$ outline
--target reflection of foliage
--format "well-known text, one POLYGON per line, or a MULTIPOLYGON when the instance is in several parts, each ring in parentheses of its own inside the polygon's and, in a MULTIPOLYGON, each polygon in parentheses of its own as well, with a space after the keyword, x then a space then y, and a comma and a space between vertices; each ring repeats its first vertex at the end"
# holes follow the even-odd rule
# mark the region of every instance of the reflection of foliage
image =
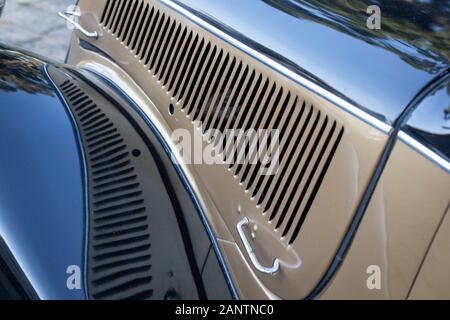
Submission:
POLYGON ((3 49, 0 48, 0 90, 9 91, 17 91, 21 90, 33 94, 40 93, 48 95, 52 95, 51 87, 48 85, 41 70, 42 62, 33 58, 23 55, 19 53, 3 49))
POLYGON ((438 72, 450 60, 450 1, 445 0, 318 0, 263 0, 268 4, 293 16, 304 19, 318 21, 339 31, 344 32, 367 42, 384 48, 398 55, 404 60, 417 68, 426 70, 430 72, 438 72), (368 16, 366 12, 368 6, 375 4, 381 8, 382 16, 382 30, 371 30, 367 28, 366 23, 368 16))

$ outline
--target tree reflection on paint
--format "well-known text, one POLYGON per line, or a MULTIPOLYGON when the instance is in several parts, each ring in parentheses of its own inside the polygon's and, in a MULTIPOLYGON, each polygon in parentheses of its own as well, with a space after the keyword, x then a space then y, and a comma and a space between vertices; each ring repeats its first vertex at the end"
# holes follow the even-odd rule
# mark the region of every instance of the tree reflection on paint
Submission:
POLYGON ((36 93, 45 94, 51 96, 53 92, 42 71, 43 65, 41 61, 14 51, 0 48, 0 90, 13 92, 22 91, 32 94, 38 94, 36 93))
POLYGON ((267 4, 290 15, 300 19, 311 20, 325 25, 376 46, 382 47, 396 54, 402 59, 414 67, 434 73, 438 72, 448 65, 450 58, 450 1, 446 0, 318 0, 262 0, 267 4), (381 8, 382 19, 381 30, 370 30, 366 24, 368 16, 366 12, 369 5, 377 5, 381 8))

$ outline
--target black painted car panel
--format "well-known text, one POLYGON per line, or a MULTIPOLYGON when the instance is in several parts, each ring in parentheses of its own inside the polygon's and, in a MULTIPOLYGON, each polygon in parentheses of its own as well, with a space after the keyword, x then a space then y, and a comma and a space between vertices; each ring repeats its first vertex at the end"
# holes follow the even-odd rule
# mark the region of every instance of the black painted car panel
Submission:
POLYGON ((5 298, 76 299, 126 298, 181 299, 231 298, 227 280, 195 202, 157 137, 124 97, 105 83, 93 83, 76 70, 53 64, 3 46, 0 46, 0 165, 0 244, 0 287, 5 289, 5 298), (103 113, 114 114, 129 142, 140 148, 131 150, 127 165, 135 158, 142 158, 133 175, 141 175, 144 180, 131 182, 146 187, 135 192, 139 199, 129 199, 128 185, 117 183, 123 168, 115 169, 118 164, 112 151, 118 146, 111 146, 104 136, 87 135, 86 128, 103 135, 97 123, 103 113), (129 200, 146 204, 147 210, 134 211, 127 207, 129 200), (64 79, 81 83, 77 90, 71 87, 62 93, 64 79), (137 250, 146 240, 151 253, 137 250), (81 278, 74 282, 73 273, 77 267, 81 278), (146 213, 145 225, 136 225, 146 213), (96 180, 107 186, 100 190, 96 180), (103 111, 94 110, 96 104, 101 105, 103 111), (143 138, 147 143, 137 143, 143 138), (93 162, 93 157, 100 160, 93 162))
POLYGON ((321 0, 309 1, 296 0, 230 1, 225 4, 220 0, 175 0, 182 6, 229 34, 270 57, 299 72, 310 76, 317 82, 343 96, 367 112, 390 124, 394 122, 418 92, 436 77, 449 68, 450 6, 449 1, 420 1, 386 0, 370 1, 366 0, 350 1, 321 0), (367 6, 376 4, 381 8, 381 30, 371 30, 365 25, 369 16, 366 12, 367 6))

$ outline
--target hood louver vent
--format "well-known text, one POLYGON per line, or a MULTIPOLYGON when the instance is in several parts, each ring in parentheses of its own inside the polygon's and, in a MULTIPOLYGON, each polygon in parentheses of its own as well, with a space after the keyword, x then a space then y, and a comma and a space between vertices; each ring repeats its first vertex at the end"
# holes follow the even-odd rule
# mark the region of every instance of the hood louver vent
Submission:
POLYGON ((165 173, 163 165, 155 160, 152 148, 127 117, 117 106, 81 81, 74 77, 52 71, 67 102, 78 128, 83 147, 87 170, 88 204, 88 244, 87 279, 89 297, 95 299, 191 299, 206 298, 199 267, 194 255, 188 229, 180 226, 183 213, 176 196, 172 190, 171 180, 167 177, 165 183, 162 177, 165 173))
POLYGON ((92 276, 91 281, 92 297, 96 299, 127 298, 150 298, 154 292, 149 286, 152 280, 150 272, 152 267, 147 215, 141 188, 132 161, 132 153, 115 125, 89 97, 74 83, 68 80, 61 85, 61 89, 73 107, 83 135, 86 140, 86 156, 90 165, 90 178, 92 193, 92 220, 93 225, 91 229, 92 267, 92 276))
POLYGON ((136 56, 145 68, 151 72, 175 103, 192 121, 200 121, 203 134, 209 129, 219 129, 223 132, 228 129, 278 129, 280 133, 280 165, 277 174, 268 176, 259 175, 261 163, 253 164, 249 163, 230 165, 230 173, 256 203, 258 209, 262 211, 273 224, 276 230, 281 230, 281 237, 287 237, 290 244, 296 239, 315 198, 343 135, 345 129, 336 121, 239 58, 227 52, 215 44, 145 1, 139 0, 109 1, 106 5, 100 22, 136 56))

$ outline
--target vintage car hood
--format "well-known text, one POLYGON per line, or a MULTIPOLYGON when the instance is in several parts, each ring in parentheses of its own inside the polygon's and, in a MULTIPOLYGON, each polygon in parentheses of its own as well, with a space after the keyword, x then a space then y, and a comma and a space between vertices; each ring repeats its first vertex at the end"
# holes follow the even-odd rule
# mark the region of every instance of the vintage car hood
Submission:
POLYGON ((69 276, 66 272, 69 266, 75 265, 82 269, 84 265, 85 243, 85 202, 82 160, 74 127, 70 116, 45 73, 45 63, 40 60, 4 47, 0 45, 0 195, 0 238, 6 245, 38 296, 43 299, 85 299, 83 282, 79 290, 69 290, 66 283, 69 276))
POLYGON ((193 13, 200 16, 215 26, 233 35, 249 46, 264 52, 288 66, 315 79, 315 81, 343 96, 365 110, 391 124, 397 118, 407 105, 424 86, 449 67, 449 52, 450 40, 449 29, 450 5, 445 1, 407 1, 401 0, 379 1, 344 1, 328 0, 312 1, 292 0, 234 1, 212 0, 180 0, 179 4, 193 13), (369 30, 366 25, 367 16, 366 10, 369 5, 379 3, 382 16, 381 30, 369 30))

